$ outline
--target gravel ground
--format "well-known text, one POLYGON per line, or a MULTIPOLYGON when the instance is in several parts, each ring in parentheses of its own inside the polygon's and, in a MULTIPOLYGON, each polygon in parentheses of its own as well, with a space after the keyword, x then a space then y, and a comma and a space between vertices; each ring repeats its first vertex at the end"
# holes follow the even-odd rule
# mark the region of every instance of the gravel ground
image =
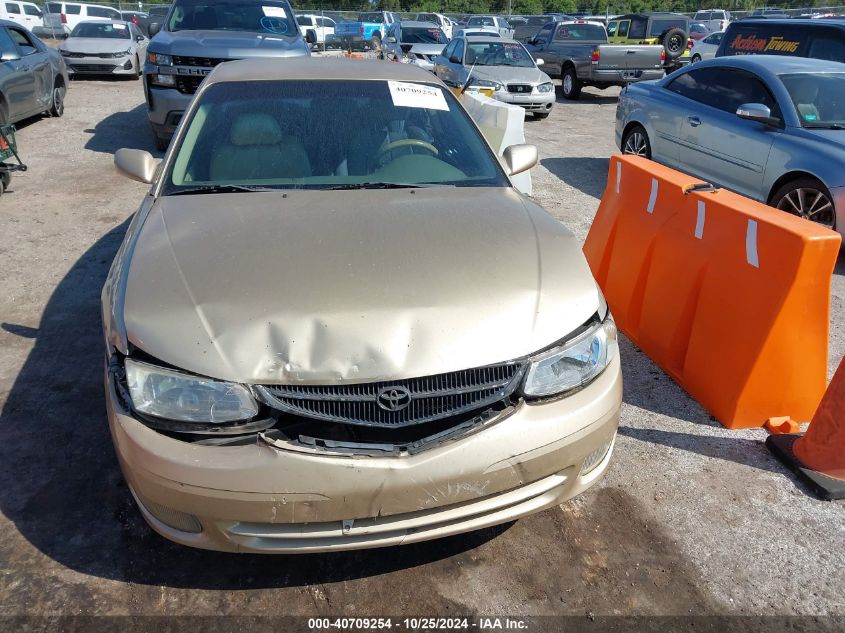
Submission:
MULTIPOLYGON (((633 345, 622 341, 626 401, 614 460, 603 483, 571 503, 496 529, 421 545, 356 553, 298 557, 233 556, 197 551, 171 544, 151 532, 142 521, 121 478, 111 446, 102 400, 99 289, 130 218, 146 188, 116 175, 111 165, 113 152, 122 146, 154 150, 145 119, 141 83, 130 81, 75 81, 70 87, 64 119, 39 119, 20 125, 19 147, 31 170, 14 178, 10 192, 0 199, 0 525, 0 615, 276 615, 293 614, 400 615, 504 614, 519 615, 745 615, 845 614, 845 527, 842 504, 815 501, 763 447, 764 431, 726 431, 633 345)), ((526 136, 540 147, 541 163, 534 171, 535 198, 583 239, 595 214, 613 147, 615 92, 587 91, 579 103, 559 101, 549 120, 526 122, 526 136)), ((830 373, 845 352, 842 313, 845 263, 840 262, 833 284, 830 373)))

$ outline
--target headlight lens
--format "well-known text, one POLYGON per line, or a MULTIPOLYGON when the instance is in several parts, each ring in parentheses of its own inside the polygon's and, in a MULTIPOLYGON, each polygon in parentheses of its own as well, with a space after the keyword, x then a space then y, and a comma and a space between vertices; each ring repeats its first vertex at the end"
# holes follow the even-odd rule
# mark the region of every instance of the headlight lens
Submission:
POLYGON ((561 346, 540 354, 532 359, 525 379, 523 394, 530 397, 542 397, 567 392, 584 386, 600 374, 611 361, 617 352, 617 336, 616 327, 612 317, 608 316, 604 321, 593 326, 561 346))
POLYGON ((171 55, 148 52, 147 56, 148 62, 155 65, 164 66, 173 66, 172 56, 171 55))
POLYGON ((552 92, 553 88, 554 88, 553 83, 549 82, 538 84, 537 88, 538 92, 543 93, 547 93, 552 92))
POLYGON ((195 376, 127 359, 125 365, 127 383, 134 407, 139 412, 161 418, 180 421, 211 423, 223 423, 252 418, 258 413, 258 405, 247 388, 242 385, 195 376))
POLYGON ((469 85, 470 87, 493 88, 496 92, 504 87, 501 83, 493 81, 481 79, 471 79, 469 85))

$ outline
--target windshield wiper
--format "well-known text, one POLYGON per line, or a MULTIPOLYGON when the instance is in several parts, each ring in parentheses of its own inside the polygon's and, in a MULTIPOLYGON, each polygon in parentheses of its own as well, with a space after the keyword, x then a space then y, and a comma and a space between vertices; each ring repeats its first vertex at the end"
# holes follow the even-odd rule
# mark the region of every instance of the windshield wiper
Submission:
POLYGON ((818 129, 841 130, 845 130, 845 125, 832 123, 828 124, 821 123, 817 124, 809 123, 805 123, 803 127, 810 129, 818 129))
POLYGON ((180 195, 197 195, 206 194, 229 193, 268 191, 278 191, 278 189, 268 187, 241 185, 225 184, 227 185, 212 185, 200 186, 179 190, 166 194, 171 196, 180 195))
POLYGON ((404 183, 382 182, 366 182, 362 183, 357 183, 336 185, 327 187, 325 190, 348 190, 371 189, 393 189, 447 187, 455 187, 453 185, 434 183, 404 183))

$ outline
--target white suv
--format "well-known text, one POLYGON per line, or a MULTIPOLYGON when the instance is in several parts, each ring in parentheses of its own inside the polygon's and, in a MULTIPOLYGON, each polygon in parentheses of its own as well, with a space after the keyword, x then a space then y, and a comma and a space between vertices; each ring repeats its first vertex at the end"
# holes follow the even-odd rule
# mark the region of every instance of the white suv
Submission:
POLYGON ((44 7, 43 22, 44 29, 53 36, 59 36, 68 35, 79 22, 86 21, 105 21, 122 20, 121 14, 116 9, 107 6, 90 4, 61 2, 47 2, 44 7))
POLYGON ((10 0, 6 0, 0 3, 0 18, 13 21, 26 27, 30 30, 41 25, 42 21, 42 13, 38 6, 31 2, 25 2, 10 0))
POLYGON ((691 22, 703 24, 712 32, 724 31, 731 20, 731 15, 729 11, 723 10, 713 9, 711 10, 701 10, 696 13, 691 22))

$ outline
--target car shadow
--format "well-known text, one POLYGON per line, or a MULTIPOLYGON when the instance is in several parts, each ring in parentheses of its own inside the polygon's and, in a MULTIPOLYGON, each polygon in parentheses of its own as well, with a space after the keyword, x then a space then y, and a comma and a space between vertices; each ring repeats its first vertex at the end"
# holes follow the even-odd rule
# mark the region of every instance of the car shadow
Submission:
POLYGON ((589 87, 585 87, 581 92, 578 99, 572 100, 567 99, 563 96, 562 87, 556 83, 555 87, 556 99, 556 105, 563 105, 574 106, 586 104, 609 105, 615 105, 618 101, 618 94, 607 95, 598 89, 589 87))
POLYGON ((601 198, 603 193, 609 168, 609 158, 573 157, 562 157, 560 158, 545 158, 541 160, 540 164, 568 185, 594 198, 601 198))
POLYGON ((162 157, 164 153, 156 149, 153 136, 146 115, 146 105, 142 103, 131 110, 111 114, 98 122, 93 128, 85 129, 84 133, 91 135, 85 144, 85 149, 97 152, 113 154, 120 148, 128 148, 145 150, 157 157, 162 157))
MULTIPOLYGON (((374 576, 447 558, 477 547, 510 529, 510 524, 431 542, 392 548, 316 555, 275 557, 215 553, 176 545, 155 534, 142 520, 120 473, 108 430, 103 392, 103 344, 100 315, 100 292, 109 267, 127 228, 128 220, 106 233, 74 264, 50 296, 40 322, 34 328, 4 321, 3 331, 34 341, 34 345, 17 377, 0 412, 0 511, 37 550, 65 566, 83 574, 138 584, 187 588, 236 589, 299 586, 374 576)), ((7 545, 21 536, 6 534, 7 545)))

